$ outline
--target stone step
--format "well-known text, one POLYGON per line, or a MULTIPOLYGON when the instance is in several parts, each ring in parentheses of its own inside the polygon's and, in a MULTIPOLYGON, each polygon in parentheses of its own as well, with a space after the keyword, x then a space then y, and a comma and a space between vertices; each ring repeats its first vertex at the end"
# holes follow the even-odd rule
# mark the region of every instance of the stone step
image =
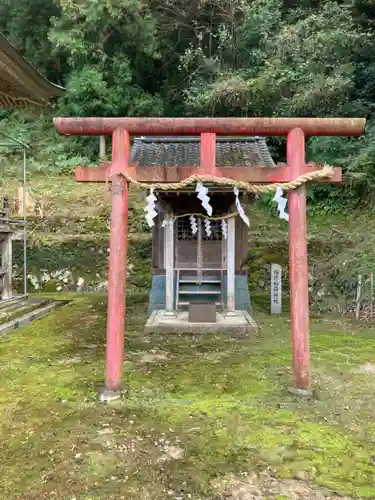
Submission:
POLYGON ((46 300, 37 300, 33 299, 25 300, 20 301, 7 308, 3 308, 0 312, 0 324, 3 324, 4 322, 9 320, 9 318, 22 316, 23 314, 30 313, 38 309, 45 307, 49 302, 46 300))
MULTIPOLYGON (((191 302, 195 302, 193 301, 179 301, 178 305, 180 306, 178 307, 188 307, 191 302)), ((222 303, 220 302, 215 302, 216 307, 222 307, 222 303)), ((197 300, 196 302, 201 302, 201 300, 197 300)))
POLYGON ((2 307, 0 309, 0 313, 5 312, 12 312, 21 308, 25 305, 29 306, 33 305, 37 306, 42 304, 43 305, 45 304, 45 300, 25 297, 20 297, 15 300, 13 299, 8 300, 10 301, 5 301, 2 303, 2 307))
POLYGON ((25 298, 21 296, 22 297, 18 297, 16 296, 11 299, 5 300, 0 300, 0 311, 5 308, 9 307, 9 305, 14 304, 21 301, 25 300, 25 298))
POLYGON ((23 314, 18 315, 14 318, 12 314, 7 322, 0 323, 0 336, 8 333, 15 329, 25 325, 44 316, 54 309, 60 307, 69 303, 69 301, 55 301, 35 299, 30 299, 30 310, 26 310, 23 314), (33 308, 32 306, 36 306, 33 308))
POLYGON ((6 314, 10 314, 16 311, 21 308, 27 303, 27 299, 21 299, 21 300, 9 302, 8 304, 4 304, 0 311, 0 315, 6 314))
POLYGON ((216 290, 221 289, 221 282, 213 283, 207 282, 197 283, 193 282, 187 283, 181 283, 181 281, 179 282, 181 290, 182 289, 191 290, 216 290))

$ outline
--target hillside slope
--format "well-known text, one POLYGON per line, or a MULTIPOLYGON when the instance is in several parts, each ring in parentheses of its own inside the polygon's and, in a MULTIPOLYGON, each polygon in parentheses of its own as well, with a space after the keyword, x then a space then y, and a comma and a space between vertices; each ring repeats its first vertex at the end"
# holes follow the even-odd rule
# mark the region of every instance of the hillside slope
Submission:
MULTIPOLYGON (((33 176, 30 181, 30 194, 43 206, 43 217, 29 216, 29 273, 38 279, 37 289, 76 289, 78 280, 85 282, 84 289, 105 289, 107 262, 108 234, 108 218, 110 211, 110 194, 105 184, 77 184, 73 177, 43 177, 33 176)), ((348 214, 328 216, 309 214, 309 254, 312 304, 319 309, 334 309, 340 311, 351 307, 354 300, 358 274, 367 275, 374 271, 375 243, 375 212, 369 209, 348 214)), ((268 286, 268 264, 273 261, 284 265, 284 283, 287 288, 288 239, 287 224, 255 202, 247 208, 251 223, 249 234, 249 286, 252 291, 264 291, 268 286)), ((143 210, 145 205, 143 193, 136 189, 131 189, 129 203, 129 235, 130 247, 128 259, 129 287, 139 289, 149 285, 151 276, 151 233, 144 221, 143 210)), ((3 180, 0 194, 16 199, 18 181, 14 178, 3 180)), ((21 271, 21 254, 18 255, 16 278, 21 271)), ((364 299, 369 300, 369 286, 364 288, 364 299)))

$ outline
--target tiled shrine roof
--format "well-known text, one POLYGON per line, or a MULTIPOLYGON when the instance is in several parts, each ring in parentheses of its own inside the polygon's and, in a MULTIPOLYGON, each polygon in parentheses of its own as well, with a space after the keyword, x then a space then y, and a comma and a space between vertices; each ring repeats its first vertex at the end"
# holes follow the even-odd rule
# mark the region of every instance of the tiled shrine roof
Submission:
POLYGON ((52 98, 56 98, 63 94, 64 89, 51 83, 33 68, 19 53, 6 37, 0 33, 0 108, 17 108, 32 105, 42 106, 47 104, 52 98))
MULTIPOLYGON (((197 136, 190 136, 176 137, 136 137, 132 147, 130 163, 137 163, 141 166, 157 166, 166 167, 170 166, 189 167, 199 166, 200 160, 200 138, 197 136)), ((252 167, 275 167, 275 164, 270 154, 265 137, 237 137, 235 138, 216 136, 216 164, 221 167, 241 166, 252 167)))

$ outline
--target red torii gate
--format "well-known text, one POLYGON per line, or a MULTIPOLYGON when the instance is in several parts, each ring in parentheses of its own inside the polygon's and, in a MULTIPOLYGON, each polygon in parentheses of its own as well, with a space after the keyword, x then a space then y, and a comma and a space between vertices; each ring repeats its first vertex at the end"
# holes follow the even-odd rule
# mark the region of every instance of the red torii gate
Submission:
MULTIPOLYGON (((76 169, 75 174, 77 182, 111 182, 112 204, 108 282, 108 303, 106 365, 106 383, 103 399, 119 397, 122 385, 124 350, 127 234, 128 212, 128 182, 123 174, 145 183, 178 182, 194 174, 209 174, 254 183, 290 182, 301 175, 320 169, 317 165, 305 163, 305 138, 309 136, 360 136, 364 131, 366 120, 345 118, 54 118, 54 125, 59 133, 65 135, 112 135, 112 162, 98 167, 81 167, 76 169), (130 150, 130 137, 137 135, 163 136, 170 135, 201 135, 201 158, 199 167, 183 168, 157 166, 144 168, 129 164, 130 150), (281 164, 275 168, 250 169, 241 167, 227 168, 216 166, 216 135, 229 136, 287 136, 287 164, 281 164)), ((306 187, 301 186, 288 194, 291 328, 293 369, 293 389, 299 394, 308 394, 310 390, 309 315, 306 204, 306 187)), ((319 182, 336 183, 341 182, 341 169, 335 167, 333 177, 319 182)))

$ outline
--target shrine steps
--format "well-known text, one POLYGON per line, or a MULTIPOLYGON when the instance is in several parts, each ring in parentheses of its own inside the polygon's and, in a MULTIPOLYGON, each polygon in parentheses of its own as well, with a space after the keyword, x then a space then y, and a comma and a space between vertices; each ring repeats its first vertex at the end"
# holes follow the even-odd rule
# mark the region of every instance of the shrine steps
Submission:
POLYGON ((178 273, 177 278, 176 301, 176 310, 186 310, 191 302, 207 302, 214 303, 218 309, 223 309, 223 289, 221 277, 215 276, 202 276, 201 280, 199 280, 198 276, 193 276, 181 275, 178 273))
MULTIPOLYGON (((166 275, 155 274, 152 278, 152 284, 149 299, 148 317, 155 311, 166 309, 166 275)), ((180 302, 187 302, 191 299, 201 302, 209 299, 211 302, 222 302, 225 306, 226 302, 226 277, 221 281, 220 271, 219 269, 213 277, 213 272, 209 272, 210 276, 204 276, 204 283, 215 282, 209 283, 219 287, 218 280, 222 283, 222 293, 221 298, 218 293, 208 298, 206 294, 193 294, 193 297, 182 294, 178 297, 180 302)), ((252 312, 247 275, 244 274, 235 276, 235 297, 236 309, 247 311, 251 316, 252 312)), ((177 274, 176 272, 174 287, 175 293, 177 296, 177 287, 183 285, 188 285, 192 281, 192 287, 197 280, 196 272, 187 272, 181 271, 180 281, 177 280, 177 274), (184 283, 185 279, 188 283, 184 283)), ((183 303, 181 310, 186 310, 189 308, 183 303)), ((218 305, 218 312, 221 310, 218 305)))

